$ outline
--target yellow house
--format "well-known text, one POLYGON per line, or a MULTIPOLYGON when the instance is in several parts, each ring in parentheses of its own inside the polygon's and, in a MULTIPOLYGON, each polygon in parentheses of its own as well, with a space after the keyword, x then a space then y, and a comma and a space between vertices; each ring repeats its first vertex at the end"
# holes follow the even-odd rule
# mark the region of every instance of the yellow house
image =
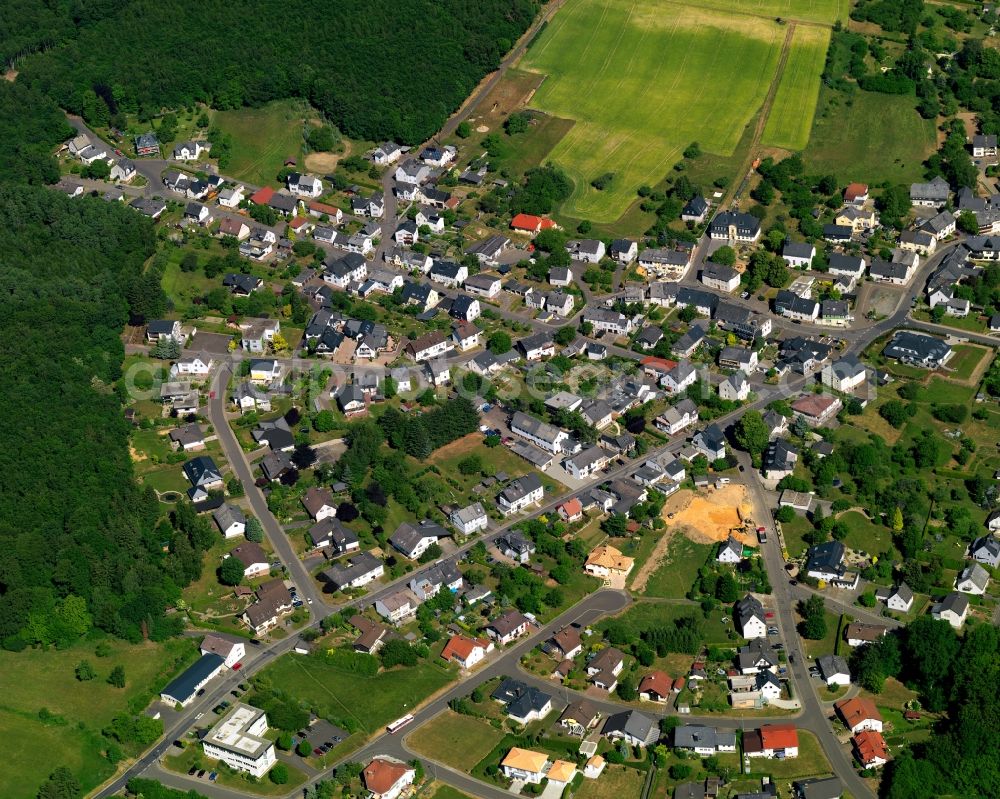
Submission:
POLYGON ((589 555, 585 563, 585 573, 604 579, 627 576, 633 568, 634 562, 633 558, 626 556, 614 547, 607 545, 597 546, 589 555))
POLYGON ((858 232, 868 229, 874 228, 878 222, 877 214, 874 210, 867 208, 860 208, 852 206, 848 206, 840 210, 837 214, 834 222, 838 225, 850 226, 854 232, 858 232))

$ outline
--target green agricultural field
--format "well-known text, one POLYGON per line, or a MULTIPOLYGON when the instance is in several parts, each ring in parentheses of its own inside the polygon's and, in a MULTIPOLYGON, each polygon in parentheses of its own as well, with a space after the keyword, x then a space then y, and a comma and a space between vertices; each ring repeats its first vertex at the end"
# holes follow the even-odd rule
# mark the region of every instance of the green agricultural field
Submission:
POLYGON ((936 134, 934 120, 923 120, 915 110, 915 99, 911 96, 896 96, 858 91, 851 97, 822 87, 808 145, 802 155, 808 171, 815 174, 832 173, 842 183, 857 180, 873 185, 888 181, 895 184, 917 181, 923 178, 923 162, 936 146, 936 134))
POLYGON ((839 20, 846 23, 850 7, 850 0, 694 0, 691 4, 699 7, 723 10, 732 13, 740 13, 771 18, 780 17, 786 20, 797 20, 831 24, 839 20))
POLYGON ((794 31, 791 49, 779 82, 777 91, 767 119, 762 138, 763 145, 801 151, 808 144, 820 88, 820 80, 830 39, 830 29, 812 26, 798 26, 794 31))
POLYGON ((640 184, 658 184, 690 143, 697 141, 705 152, 731 155, 750 120, 761 106, 774 77, 786 28, 770 19, 733 16, 732 12, 672 6, 667 14, 662 3, 651 0, 570 0, 556 15, 524 58, 522 68, 548 75, 531 102, 533 107, 557 116, 577 121, 551 152, 548 159, 564 168, 574 181, 574 191, 563 209, 567 214, 600 222, 616 220, 631 203, 640 184), (601 192, 591 187, 591 181, 608 171, 615 175, 610 187, 601 192))
POLYGON ((231 135, 233 140, 230 164, 225 171, 228 175, 255 185, 276 184, 276 176, 287 158, 301 160, 303 140, 302 134, 305 117, 310 116, 309 110, 298 101, 278 101, 256 109, 243 108, 238 110, 218 112, 213 121, 223 132, 231 135))
POLYGON ((422 663, 412 668, 396 669, 370 677, 345 671, 329 662, 322 652, 308 656, 285 654, 263 672, 277 685, 290 694, 318 708, 320 715, 333 718, 353 718, 364 733, 371 734, 402 715, 454 679, 454 674, 433 663, 422 663))

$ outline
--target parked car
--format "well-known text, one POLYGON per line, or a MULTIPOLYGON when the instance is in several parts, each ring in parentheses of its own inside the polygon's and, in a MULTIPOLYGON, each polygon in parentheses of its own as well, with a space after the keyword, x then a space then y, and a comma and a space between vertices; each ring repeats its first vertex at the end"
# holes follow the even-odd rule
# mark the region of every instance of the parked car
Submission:
POLYGON ((187 772, 189 776, 191 776, 195 775, 198 769, 197 766, 192 766, 187 772))
POLYGON ((214 771, 209 774, 209 780, 212 781, 216 781, 218 776, 217 772, 214 771))
POLYGON ((202 769, 198 771, 197 776, 200 779, 204 777, 206 773, 206 769, 202 769))

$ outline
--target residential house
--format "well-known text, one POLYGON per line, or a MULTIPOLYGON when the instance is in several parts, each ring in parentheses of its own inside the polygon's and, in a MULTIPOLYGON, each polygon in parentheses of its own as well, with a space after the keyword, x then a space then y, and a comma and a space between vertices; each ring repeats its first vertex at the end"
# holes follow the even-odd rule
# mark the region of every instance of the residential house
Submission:
MULTIPOLYGON (((995 568, 1000 567, 1000 540, 991 535, 987 535, 976 539, 970 546, 970 557, 977 562, 995 568)), ((988 518, 988 522, 993 521, 997 521, 997 528, 1000 529, 1000 515, 993 513, 993 519, 988 518)))
POLYGON ((792 474, 799 457, 798 449, 783 439, 776 439, 769 444, 762 458, 762 474, 765 479, 778 481, 792 474))
POLYGON ((380 166, 395 163, 407 149, 393 142, 384 142, 375 149, 371 156, 374 163, 380 166))
POLYGON ((744 401, 749 397, 750 391, 750 384, 744 372, 740 371, 736 371, 720 383, 718 390, 721 399, 729 401, 744 401))
POLYGON ((187 141, 176 145, 173 149, 172 156, 173 160, 184 161, 193 161, 199 159, 202 155, 210 150, 211 144, 204 141, 187 141))
POLYGON ((673 681, 664 671, 656 670, 643 676, 638 687, 640 700, 660 703, 664 703, 671 696, 673 689, 673 681))
POLYGON ((562 713, 558 723, 572 734, 581 737, 585 736, 589 730, 595 727, 600 718, 600 713, 594 704, 583 697, 572 701, 562 713))
POLYGON ((398 799, 415 780, 416 770, 407 764, 385 757, 378 757, 373 759, 364 769, 361 776, 365 787, 368 791, 370 799, 398 799))
POLYGON ((741 370, 747 375, 751 374, 757 369, 758 363, 758 357, 757 352, 747 347, 733 346, 726 346, 720 351, 719 358, 719 366, 724 369, 732 369, 741 370))
POLYGON ((293 607, 291 595, 283 580, 276 579, 261 585, 256 592, 256 601, 245 610, 242 617, 245 623, 258 635, 264 634, 277 625, 281 617, 292 612, 293 607))
POLYGON ((468 293, 490 299, 495 298, 502 291, 502 283, 501 278, 497 275, 489 273, 480 273, 466 278, 463 287, 468 293))
POLYGON ((569 438, 569 432, 517 410, 511 418, 510 427, 511 432, 530 441, 547 452, 558 454, 563 450, 563 445, 569 438))
POLYGON ((736 752, 736 733, 732 730, 723 730, 698 724, 682 724, 674 728, 673 735, 673 748, 705 757, 709 757, 724 752, 736 752))
POLYGON ((692 400, 685 398, 675 405, 670 407, 654 420, 654 427, 670 435, 674 435, 698 421, 698 407, 692 400))
POLYGON ((896 612, 905 613, 911 609, 914 599, 914 595, 911 589, 905 583, 901 583, 888 591, 886 597, 886 605, 888 609, 896 612))
POLYGON ((811 298, 801 296, 791 291, 783 289, 775 295, 774 306, 775 312, 793 320, 812 322, 816 320, 819 314, 819 303, 811 298))
POLYGON ((700 225, 704 222, 710 206, 703 196, 696 194, 686 203, 681 212, 681 219, 686 222, 690 222, 696 225, 700 225))
POLYGON ((965 567, 957 576, 954 586, 956 590, 964 594, 982 595, 986 592, 990 579, 990 575, 988 571, 978 563, 974 563, 965 567))
POLYGON ((393 624, 399 624, 414 617, 420 604, 415 595, 408 589, 403 588, 387 596, 378 598, 374 605, 376 612, 384 619, 393 624))
POLYGON ((825 655, 817 658, 816 662, 822 678, 826 683, 828 687, 837 686, 846 686, 850 684, 851 680, 850 670, 846 661, 843 657, 836 655, 825 655))
POLYGON ((500 235, 494 235, 478 242, 466 249, 466 253, 475 256, 480 263, 486 265, 496 264, 501 255, 510 245, 510 238, 500 235))
POLYGON ((797 731, 793 724, 767 724, 757 729, 744 732, 743 746, 745 757, 756 757, 785 759, 797 757, 799 745, 797 731))
POLYGON ((852 738, 854 753, 859 763, 866 769, 879 768, 888 762, 889 754, 887 745, 881 733, 874 731, 862 731, 852 738))
POLYGON ((485 530, 488 525, 488 517, 481 503, 477 502, 462 508, 454 510, 449 517, 451 524, 457 528, 463 535, 471 535, 481 530, 485 530))
POLYGON ((462 634, 455 634, 448 641, 441 653, 441 658, 448 662, 458 663, 461 668, 467 670, 472 668, 479 663, 483 661, 488 653, 493 651, 494 647, 493 642, 487 639, 469 637, 462 634))
POLYGON ((854 233, 861 233, 862 231, 874 229, 878 223, 878 216, 872 208, 868 207, 859 207, 851 205, 839 210, 835 216, 834 221, 835 225, 851 227, 854 233))
POLYGON ((537 474, 531 473, 513 481, 498 494, 497 501, 499 508, 505 516, 510 516, 541 500, 544 494, 544 488, 537 474))
POLYGON ((927 335, 907 330, 899 330, 881 353, 886 356, 904 363, 923 366, 930 368, 937 368, 946 363, 953 353, 952 348, 940 339, 927 335))
MULTIPOLYGON (((746 594, 744 598, 736 603, 734 614, 737 627, 742 637, 748 639, 765 639, 767 635, 767 625, 765 612, 762 604, 757 598, 750 594, 746 594)), ((742 559, 742 546, 740 555, 742 559)))
POLYGON ((430 271, 429 276, 431 280, 451 288, 457 288, 461 286, 468 277, 468 269, 466 266, 449 261, 440 260, 435 262, 430 271))
POLYGON ((560 629, 546 642, 549 654, 555 655, 561 660, 572 659, 582 651, 582 640, 579 630, 574 626, 568 626, 560 629))
MULTIPOLYGON (((649 248, 639 253, 637 261, 639 266, 645 273, 647 277, 668 281, 678 281, 683 278, 690 266, 692 258, 690 252, 671 249, 649 248)), ((673 304, 669 302, 659 304, 673 304)))
POLYGON ((565 248, 571 258, 593 264, 598 263, 605 255, 605 246, 602 241, 594 239, 584 239, 582 240, 573 240, 567 241, 565 248))
POLYGON ((700 453, 705 455, 709 461, 717 460, 726 456, 726 439, 718 425, 713 423, 695 434, 692 440, 693 445, 700 453))
POLYGON ((596 332, 610 332, 617 336, 624 336, 630 334, 633 328, 632 321, 621 313, 601 308, 594 308, 587 306, 582 315, 583 321, 591 324, 596 332))
POLYGON ((435 330, 407 343, 405 350, 417 363, 437 358, 454 349, 453 341, 441 332, 435 330))
POLYGON ((711 288, 726 292, 731 292, 740 286, 740 273, 731 267, 709 261, 702 270, 700 278, 702 283, 711 288))
POLYGON ((205 436, 200 426, 196 423, 191 423, 172 429, 169 433, 169 437, 171 441, 172 448, 186 452, 205 448, 205 436))
POLYGON ((438 543, 440 539, 449 535, 443 527, 429 520, 422 520, 415 526, 407 522, 401 523, 389 539, 389 543, 406 557, 412 560, 417 560, 433 545, 438 543))
POLYGON ((329 550, 330 556, 336 556, 360 550, 360 540, 355 532, 343 526, 336 518, 328 517, 311 526, 306 533, 306 537, 313 550, 329 550))
POLYGON ((360 588, 381 577, 384 573, 384 563, 368 552, 362 552, 349 558, 345 563, 340 563, 320 573, 320 578, 326 582, 333 591, 340 591, 350 588, 360 588))
POLYGON ((628 239, 616 239, 611 242, 610 247, 608 251, 608 255, 620 264, 626 265, 636 260, 638 253, 638 247, 636 242, 628 239))
POLYGON ((241 640, 235 640, 216 634, 210 634, 205 636, 200 646, 201 656, 213 654, 223 658, 224 667, 231 669, 245 657, 246 651, 246 644, 241 640))
POLYGON ((616 579, 624 579, 631 571, 634 565, 634 559, 625 555, 611 545, 602 545, 595 548, 589 553, 584 565, 584 569, 587 574, 606 580, 616 579))
POLYGON ((226 539, 245 535, 246 523, 246 518, 243 511, 240 507, 225 503, 213 512, 213 517, 221 532, 226 539))
POLYGON ((609 459, 607 453, 598 446, 592 446, 564 460, 563 465, 567 472, 576 479, 583 480, 591 477, 606 466, 609 459))
POLYGON ((910 189, 910 202, 914 206, 941 208, 948 202, 951 192, 948 182, 942 176, 936 176, 932 181, 925 183, 912 183, 910 189))
POLYGON ((921 229, 930 234, 939 242, 955 233, 957 224, 956 217, 949 211, 942 211, 922 224, 921 229))
POLYGON ((623 711, 609 716, 602 730, 602 735, 613 740, 621 740, 631 746, 645 747, 654 744, 659 736, 659 729, 657 721, 638 711, 623 711))
POLYGON ((500 763, 500 772, 509 780, 517 780, 522 782, 536 785, 542 782, 549 768, 548 756, 544 753, 513 747, 500 763))
POLYGON ((508 717, 520 724, 525 725, 544 718, 552 711, 552 696, 534 687, 510 678, 505 678, 500 684, 490 695, 492 699, 504 705, 508 717))
POLYGON ((528 632, 531 621, 517 610, 509 610, 489 622, 486 627, 487 634, 501 645, 507 645, 528 632))
POLYGON ((845 356, 839 360, 825 365, 822 371, 822 380, 823 384, 837 391, 849 393, 854 391, 866 382, 867 372, 865 365, 854 356, 845 356))
POLYGON ((801 394, 790 406, 794 413, 796 418, 801 418, 812 427, 820 427, 824 425, 837 414, 843 405, 842 401, 837 397, 831 395, 817 394, 801 394))
POLYGON ((259 544, 248 541, 239 545, 229 552, 226 557, 232 557, 239 561, 244 567, 244 576, 251 579, 269 573, 270 569, 270 562, 267 554, 259 544))
POLYGON ((844 201, 846 203, 858 206, 862 206, 869 200, 869 186, 865 184, 855 182, 849 184, 844 191, 844 201))
POLYGON ((462 587, 463 583, 462 575, 451 561, 442 561, 416 575, 409 583, 409 587, 419 601, 424 601, 438 594, 442 590, 447 590, 454 594, 462 587))
POLYGON ((977 134, 972 137, 971 148, 973 158, 996 158, 998 154, 998 139, 997 135, 993 134, 986 135, 982 134, 977 134))
POLYGON ((883 720, 873 701, 865 697, 858 696, 835 702, 834 707, 838 715, 842 720, 852 735, 868 730, 869 731, 882 732, 883 726, 883 720))
POLYGON ((543 230, 557 227, 554 221, 549 219, 524 213, 520 213, 513 216, 510 225, 511 229, 521 232, 528 233, 533 236, 543 230))
POLYGON ((799 269, 810 269, 814 258, 816 254, 815 246, 809 243, 786 240, 782 252, 782 257, 789 267, 799 269))
POLYGON ((496 540, 496 544, 501 554, 519 563, 523 564, 529 561, 531 556, 535 551, 535 545, 531 540, 526 538, 519 532, 515 530, 511 530, 500 537, 496 540))

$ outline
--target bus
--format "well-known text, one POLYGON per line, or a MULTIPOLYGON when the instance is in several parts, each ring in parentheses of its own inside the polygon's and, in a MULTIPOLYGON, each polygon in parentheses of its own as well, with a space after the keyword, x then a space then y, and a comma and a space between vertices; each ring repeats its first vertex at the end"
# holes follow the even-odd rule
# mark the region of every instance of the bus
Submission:
POLYGON ((394 734, 414 720, 413 714, 407 714, 387 725, 386 730, 388 734, 394 734))

